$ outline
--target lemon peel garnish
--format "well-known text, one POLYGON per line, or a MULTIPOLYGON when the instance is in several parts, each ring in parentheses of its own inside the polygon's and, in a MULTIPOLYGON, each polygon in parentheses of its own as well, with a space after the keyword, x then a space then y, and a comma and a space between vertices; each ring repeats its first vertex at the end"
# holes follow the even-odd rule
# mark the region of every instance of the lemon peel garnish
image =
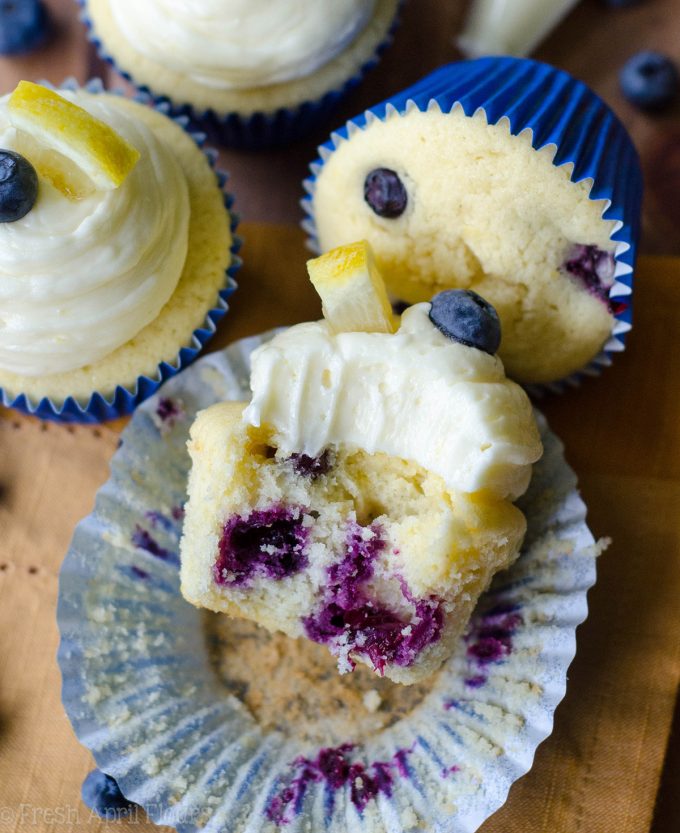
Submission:
POLYGON ((315 259, 308 261, 307 266, 311 281, 321 298, 324 316, 333 332, 376 332, 391 333, 395 331, 395 320, 388 297, 384 281, 377 267, 372 250, 367 241, 362 241, 338 247, 315 259))
POLYGON ((69 197, 79 197, 89 188, 83 177, 92 183, 90 190, 113 190, 122 184, 138 162, 141 153, 111 127, 82 108, 50 89, 28 81, 21 81, 8 100, 8 112, 11 123, 18 130, 18 143, 24 147, 27 156, 41 175, 50 180, 52 184, 69 197))

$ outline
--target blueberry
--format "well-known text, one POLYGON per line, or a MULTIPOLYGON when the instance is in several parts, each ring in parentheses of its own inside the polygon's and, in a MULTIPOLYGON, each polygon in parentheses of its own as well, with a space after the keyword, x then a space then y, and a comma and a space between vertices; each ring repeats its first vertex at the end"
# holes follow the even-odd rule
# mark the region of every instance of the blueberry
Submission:
POLYGON ((501 339, 500 321, 494 307, 476 293, 470 290, 455 289, 441 292, 433 298, 429 315, 431 321, 444 335, 465 345, 479 349, 493 355, 498 349, 501 339))
POLYGON ((403 183, 395 171, 385 168, 378 168, 371 171, 366 177, 364 185, 364 199, 376 214, 381 217, 393 219, 399 217, 406 208, 408 200, 407 192, 403 183))
POLYGON ((103 818, 114 820, 127 816, 136 805, 124 797, 116 781, 110 776, 95 768, 83 781, 81 792, 83 802, 91 809, 103 818))
POLYGON ((623 94, 633 104, 643 109, 652 110, 657 110, 667 106, 676 95, 680 82, 678 71, 673 62, 667 56, 651 51, 645 51, 637 54, 628 60, 620 72, 620 83, 623 94))
POLYGON ((6 223, 18 220, 25 216, 33 207, 37 198, 38 188, 38 178, 35 170, 28 160, 19 154, 8 150, 0 150, 0 222, 6 223))
POLYGON ((603 0, 604 5, 613 8, 623 8, 639 4, 642 0, 603 0))
POLYGON ((38 0, 0 0, 0 54, 9 55, 25 53, 37 47, 46 38, 48 30, 48 18, 42 1, 38 0))

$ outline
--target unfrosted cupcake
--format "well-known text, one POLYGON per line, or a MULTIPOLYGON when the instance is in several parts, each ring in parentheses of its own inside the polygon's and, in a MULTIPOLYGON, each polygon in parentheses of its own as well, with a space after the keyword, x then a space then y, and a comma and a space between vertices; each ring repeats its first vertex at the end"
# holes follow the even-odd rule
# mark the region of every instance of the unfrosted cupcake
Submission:
POLYGON ((254 620, 269 629, 322 643, 337 657, 340 672, 351 671, 358 661, 395 681, 410 684, 432 673, 450 654, 477 601, 496 571, 509 565, 518 554, 526 526, 524 516, 512 503, 528 486, 532 465, 541 455, 541 446, 528 397, 505 377, 502 364, 494 354, 500 333, 494 310, 474 293, 449 292, 407 310, 397 328, 365 242, 337 250, 310 264, 310 275, 324 302, 325 320, 291 327, 252 354, 251 403, 222 403, 201 412, 192 428, 189 449, 192 460, 181 552, 181 592, 194 605, 254 620))
POLYGON ((524 383, 550 383, 608 360, 607 352, 623 349, 622 335, 631 328, 630 292, 639 226, 641 177, 637 155, 626 132, 611 111, 586 86, 557 69, 528 60, 489 58, 449 65, 352 121, 320 149, 321 159, 313 165, 305 204, 313 246, 322 252, 360 237, 370 240, 394 301, 413 303, 429 299, 435 291, 451 287, 474 289, 495 305, 503 325, 503 340, 499 353, 510 376, 524 383))
POLYGON ((103 53, 133 83, 217 126, 225 143, 258 147, 295 139, 328 114, 343 93, 374 63, 393 26, 400 0, 336 0, 332 3, 321 3, 316 0, 200 0, 190 3, 162 0, 82 0, 84 17, 103 53))
POLYGON ((101 91, 101 86, 56 92, 24 81, 12 95, 0 99, 0 148, 20 160, 21 171, 33 170, 34 191, 25 181, 13 180, 15 190, 4 195, 24 198, 23 208, 0 223, 0 383, 3 403, 49 418, 92 422, 126 413, 196 355, 226 308, 224 299, 232 287, 226 271, 235 266, 231 222, 220 183, 208 157, 178 123, 150 107, 101 91))

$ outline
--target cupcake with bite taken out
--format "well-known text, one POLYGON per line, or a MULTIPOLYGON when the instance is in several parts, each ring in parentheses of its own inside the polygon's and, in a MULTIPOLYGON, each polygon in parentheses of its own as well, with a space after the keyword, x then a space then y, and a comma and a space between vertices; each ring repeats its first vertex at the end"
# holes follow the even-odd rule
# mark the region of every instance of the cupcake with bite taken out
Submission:
POLYGON ((222 187, 211 161, 182 126, 154 108, 103 91, 100 85, 57 91, 23 81, 12 94, 0 99, 0 329, 0 387, 4 404, 47 418, 69 421, 98 421, 127 413, 197 355, 226 309, 225 299, 234 286, 228 274, 236 265, 231 220, 222 187))
POLYGON ((526 527, 524 515, 512 502, 526 491, 541 445, 529 399, 519 386, 508 380, 496 354, 501 332, 496 311, 476 293, 459 290, 440 293, 430 302, 413 305, 397 323, 392 314, 384 285, 365 241, 335 250, 309 264, 310 276, 323 301, 324 320, 293 326, 256 350, 252 357, 252 401, 217 404, 198 414, 188 446, 192 461, 181 550, 181 590, 187 601, 324 645, 336 657, 341 674, 361 663, 398 683, 411 684, 433 673, 450 655, 478 599, 495 574, 517 558, 526 527))
POLYGON ((631 326, 632 275, 639 232, 642 180, 637 154, 626 131, 606 105, 583 84, 560 70, 533 61, 498 57, 462 62, 441 68, 408 89, 355 118, 323 145, 306 186, 309 195, 304 202, 312 247, 322 252, 364 236, 372 244, 393 300, 403 305, 427 300, 437 291, 449 288, 472 289, 488 299, 498 311, 504 332, 499 352, 509 376, 525 384, 549 385, 608 364, 612 353, 623 349, 623 338, 631 326))

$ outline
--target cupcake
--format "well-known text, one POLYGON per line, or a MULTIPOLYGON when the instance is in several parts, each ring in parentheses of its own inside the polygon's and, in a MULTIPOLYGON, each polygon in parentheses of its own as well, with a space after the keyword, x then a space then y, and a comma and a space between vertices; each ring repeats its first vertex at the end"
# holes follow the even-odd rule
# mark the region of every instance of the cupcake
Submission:
POLYGON ((125 414, 196 356, 226 309, 225 299, 234 286, 228 274, 236 265, 232 224, 221 186, 209 159, 182 126, 154 108, 102 91, 101 85, 57 91, 23 81, 12 95, 0 99, 0 157, 6 174, 0 195, 3 211, 0 233, 0 381, 3 403, 44 417, 74 421, 97 421, 125 414))
POLYGON ((641 175, 637 155, 626 132, 611 111, 587 87, 561 71, 533 61, 508 58, 486 58, 446 66, 350 122, 320 149, 321 158, 312 167, 313 176, 305 183, 310 196, 304 201, 312 246, 321 252, 363 237, 370 241, 394 302, 416 304, 449 287, 474 289, 494 305, 502 321, 503 339, 499 352, 509 376, 523 383, 550 384, 609 362, 608 353, 623 349, 622 337, 631 327, 630 293, 639 229, 641 175))
POLYGON ((388 40, 401 0, 341 0, 330 4, 308 0, 260 2, 249 0, 200 0, 191 4, 153 0, 82 0, 84 19, 103 55, 136 85, 217 128, 224 143, 252 147, 284 143, 302 135, 332 110, 339 99, 377 59, 377 55, 388 40))
POLYGON ((526 527, 524 516, 511 502, 524 493, 542 448, 529 401, 520 387, 506 379, 501 361, 494 354, 501 333, 494 309, 472 291, 449 291, 407 309, 399 323, 394 321, 383 284, 365 242, 338 249, 309 264, 311 278, 323 300, 324 320, 291 327, 257 350, 252 356, 251 403, 220 403, 200 413, 192 427, 189 448, 192 462, 181 550, 181 591, 191 604, 253 620, 268 629, 326 645, 344 673, 361 663, 398 683, 412 684, 434 672, 450 655, 478 599, 494 575, 517 557, 526 527))

